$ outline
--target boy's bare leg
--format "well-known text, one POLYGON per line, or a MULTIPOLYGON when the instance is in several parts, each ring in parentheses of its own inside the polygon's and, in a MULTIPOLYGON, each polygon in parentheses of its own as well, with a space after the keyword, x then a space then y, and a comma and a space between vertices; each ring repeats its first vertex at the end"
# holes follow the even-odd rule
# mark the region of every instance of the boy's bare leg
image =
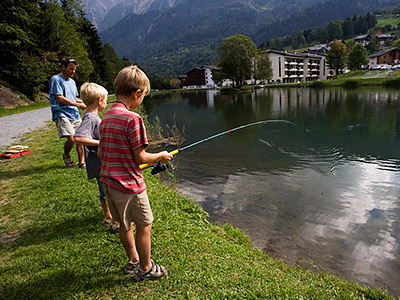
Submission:
POLYGON ((72 134, 71 136, 66 136, 66 140, 67 139, 64 145, 64 154, 65 156, 69 156, 74 144, 73 138, 72 134))
POLYGON ((78 158, 79 164, 84 164, 85 160, 84 162, 84 150, 83 145, 78 145, 77 143, 76 148, 78 154, 78 158))
POLYGON ((119 234, 120 240, 123 245, 129 260, 129 262, 135 262, 139 261, 139 257, 138 253, 136 249, 134 237, 133 232, 133 226, 131 222, 128 232, 125 228, 125 226, 121 226, 119 230, 119 234))
POLYGON ((112 216, 110 212, 109 207, 107 203, 107 202, 100 201, 103 211, 104 215, 104 218, 108 220, 112 219, 112 216))
POLYGON ((150 269, 151 267, 151 263, 150 259, 151 255, 151 228, 152 224, 151 224, 144 226, 136 224, 136 240, 137 250, 139 254, 140 260, 140 266, 141 270, 146 271, 150 269))

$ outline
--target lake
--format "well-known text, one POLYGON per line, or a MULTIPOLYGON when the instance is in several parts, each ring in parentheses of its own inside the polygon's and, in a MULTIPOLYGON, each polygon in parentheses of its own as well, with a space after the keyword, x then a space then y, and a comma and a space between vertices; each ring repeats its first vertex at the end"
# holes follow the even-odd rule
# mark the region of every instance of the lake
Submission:
MULTIPOLYGON (((221 93, 213 90, 149 96, 144 103, 151 123, 157 115, 163 126, 175 124, 184 134, 184 146, 220 132, 245 124, 268 119, 285 119, 297 124, 273 123, 246 128, 203 143, 179 153, 174 159, 174 174, 178 182, 177 189, 183 194, 191 197, 209 213, 211 221, 223 224, 228 222, 245 232, 259 248, 270 256, 282 259, 288 263, 319 271, 333 273, 349 280, 387 289, 393 296, 400 296, 400 149, 400 90, 376 87, 354 89, 334 88, 324 89, 288 88, 258 89, 252 92, 234 93, 221 93)), ((168 151, 175 149, 169 146, 168 151)))

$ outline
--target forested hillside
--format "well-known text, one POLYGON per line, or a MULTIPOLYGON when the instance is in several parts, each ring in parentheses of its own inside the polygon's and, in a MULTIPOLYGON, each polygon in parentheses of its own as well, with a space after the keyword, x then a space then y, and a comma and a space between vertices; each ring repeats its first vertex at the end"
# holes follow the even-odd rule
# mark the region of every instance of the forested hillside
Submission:
POLYGON ((74 77, 78 84, 88 80, 104 85, 111 92, 113 81, 117 72, 125 65, 130 63, 127 59, 120 59, 113 48, 108 44, 103 45, 94 26, 85 16, 84 10, 80 5, 80 1, 68 0, 63 0, 59 2, 55 0, 44 1, 8 0, 1 0, 0 5, 2 16, 0 26, 0 79, 1 83, 25 95, 30 99, 34 99, 40 91, 47 91, 49 78, 60 71, 59 61, 62 57, 71 56, 77 59, 79 66, 74 77))
POLYGON ((139 62, 148 69, 150 73, 164 76, 177 75, 185 72, 195 66, 212 63, 215 56, 215 48, 229 35, 240 33, 250 37, 259 45, 267 42, 270 38, 287 34, 311 27, 327 24, 332 20, 341 19, 358 14, 365 14, 381 8, 397 4, 398 0, 356 0, 352 1, 344 0, 312 1, 268 1, 269 5, 265 5, 266 1, 203 0, 205 1, 187 0, 183 3, 169 9, 150 11, 142 15, 129 15, 108 30, 99 33, 103 40, 113 45, 119 54, 139 62))

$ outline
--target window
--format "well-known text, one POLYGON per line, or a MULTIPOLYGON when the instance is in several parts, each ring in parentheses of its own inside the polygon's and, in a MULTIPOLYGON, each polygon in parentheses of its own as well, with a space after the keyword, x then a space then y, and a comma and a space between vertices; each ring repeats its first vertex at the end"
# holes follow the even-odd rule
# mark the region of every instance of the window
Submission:
POLYGON ((279 57, 279 77, 283 76, 281 74, 281 57, 279 57))

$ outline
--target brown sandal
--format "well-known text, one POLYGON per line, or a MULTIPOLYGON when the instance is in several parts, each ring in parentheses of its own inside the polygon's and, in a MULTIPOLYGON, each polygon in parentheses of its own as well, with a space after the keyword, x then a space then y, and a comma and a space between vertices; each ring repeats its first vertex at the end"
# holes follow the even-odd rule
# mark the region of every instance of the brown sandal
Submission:
POLYGON ((75 166, 75 164, 72 160, 70 156, 68 155, 63 154, 63 159, 66 166, 66 167, 71 168, 75 166))
POLYGON ((85 163, 78 163, 78 168, 86 169, 86 167, 85 163))

